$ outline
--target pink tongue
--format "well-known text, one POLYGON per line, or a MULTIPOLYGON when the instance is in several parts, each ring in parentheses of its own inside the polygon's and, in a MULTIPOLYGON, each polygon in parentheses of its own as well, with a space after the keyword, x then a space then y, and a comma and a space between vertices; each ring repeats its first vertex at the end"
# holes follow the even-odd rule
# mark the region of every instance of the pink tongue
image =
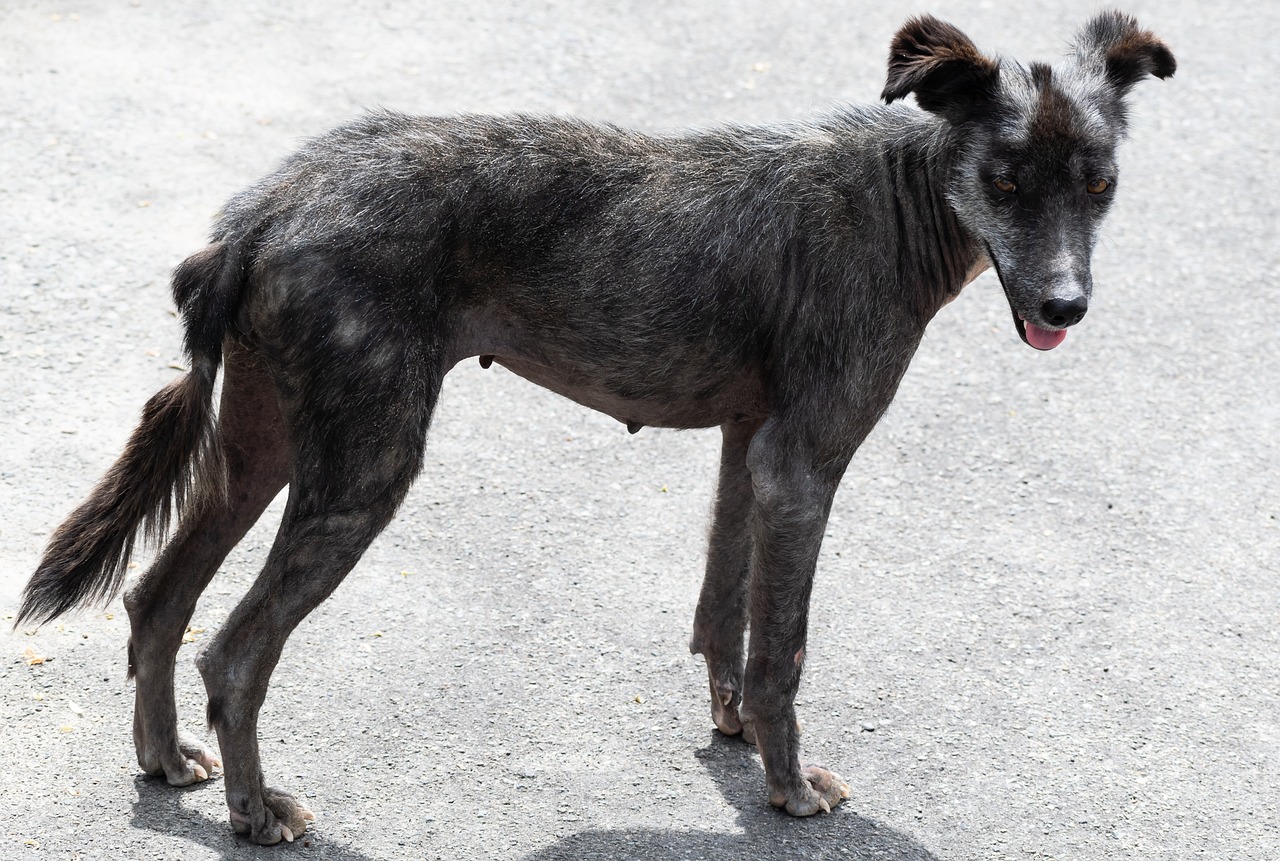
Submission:
POLYGON ((1049 330, 1038 327, 1029 322, 1024 321, 1025 331, 1028 343, 1036 349, 1044 351, 1051 350, 1060 344, 1065 338, 1067 333, 1065 329, 1061 330, 1049 330))

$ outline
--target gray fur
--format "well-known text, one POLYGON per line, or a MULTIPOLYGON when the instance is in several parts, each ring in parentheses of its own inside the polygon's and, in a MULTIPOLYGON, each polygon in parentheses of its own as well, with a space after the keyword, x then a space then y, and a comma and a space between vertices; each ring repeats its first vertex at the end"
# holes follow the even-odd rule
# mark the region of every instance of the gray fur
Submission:
MULTIPOLYGON (((135 738, 141 767, 178 785, 200 780, 217 763, 211 753, 177 733, 171 668, 185 623, 217 566, 284 483, 291 486, 283 524, 260 577, 198 659, 225 763, 232 826, 263 844, 294 837, 310 815, 293 796, 264 785, 257 748, 257 715, 272 671, 291 630, 333 590, 392 516, 421 466, 426 431, 445 373, 460 360, 479 356, 619 420, 634 432, 645 426, 722 429, 724 444, 706 571, 690 649, 706 656, 715 725, 759 745, 771 802, 798 816, 830 809, 850 792, 834 773, 800 763, 794 700, 803 664, 810 586, 832 498, 850 458, 889 404, 931 317, 983 268, 996 265, 1020 335, 1045 349, 1083 315, 1092 287, 1089 258, 1117 179, 1113 153, 1124 124, 1123 95, 1138 77, 1173 73, 1169 49, 1125 16, 1108 12, 1085 26, 1072 59, 1057 67, 1016 65, 986 57, 957 29, 929 17, 908 21, 892 42, 885 99, 915 94, 921 106, 850 107, 810 121, 656 137, 578 121, 527 116, 423 118, 378 112, 315 139, 226 207, 209 248, 185 263, 174 285, 198 379, 166 394, 173 415, 140 429, 120 462, 123 475, 139 474, 148 457, 160 457, 177 488, 204 428, 216 428, 221 488, 184 512, 175 537, 125 597, 132 625, 130 660, 138 681, 135 738), (207 408, 219 363, 226 369, 216 426, 207 408), (185 449, 169 441, 174 429, 185 429, 185 449)), ((130 520, 96 495, 71 518, 28 588, 20 618, 49 618, 88 596, 109 594, 147 508, 167 504, 169 485, 152 484, 130 520)))

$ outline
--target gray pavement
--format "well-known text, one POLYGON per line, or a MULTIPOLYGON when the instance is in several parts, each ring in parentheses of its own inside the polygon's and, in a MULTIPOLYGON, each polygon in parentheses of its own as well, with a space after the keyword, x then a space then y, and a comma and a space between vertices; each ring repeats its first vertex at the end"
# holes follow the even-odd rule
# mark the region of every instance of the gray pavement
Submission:
MULTIPOLYGON (((138 777, 130 737, 131 685, 124 679, 126 623, 118 601, 35 632, 0 633, 0 859, 460 858, 1273 859, 1280 856, 1280 330, 1276 327, 1279 109, 1273 70, 1280 6, 1175 2, 1127 4, 1176 51, 1177 77, 1138 87, 1119 200, 1095 260, 1096 300, 1086 323, 1050 355, 1018 343, 996 280, 984 275, 936 319, 891 411, 854 461, 832 514, 815 592, 808 671, 799 702, 807 752, 851 781, 855 797, 835 814, 795 822, 768 809, 755 754, 711 730, 702 664, 685 650, 698 585, 718 434, 627 430, 500 371, 463 366, 449 377, 422 476, 400 515, 338 592, 294 634, 264 710, 262 749, 269 780, 303 793, 320 818, 304 844, 259 850, 231 835, 219 781, 182 791, 138 777)), ((167 272, 200 244, 217 206, 305 137, 374 105, 425 113, 519 110, 578 114, 646 129, 794 117, 879 94, 888 38, 919 2, 658 3, 86 2, 72 5, 10 0, 0 10, 0 613, 6 620, 48 534, 113 460, 147 396, 178 372, 180 334, 167 293, 167 272)), ((933 3, 985 47, 1024 59, 1056 57, 1090 10, 1073 3, 933 3)), ((191 659, 252 579, 273 533, 279 503, 227 562, 198 609, 177 667, 183 725, 202 733, 203 699, 191 659)))

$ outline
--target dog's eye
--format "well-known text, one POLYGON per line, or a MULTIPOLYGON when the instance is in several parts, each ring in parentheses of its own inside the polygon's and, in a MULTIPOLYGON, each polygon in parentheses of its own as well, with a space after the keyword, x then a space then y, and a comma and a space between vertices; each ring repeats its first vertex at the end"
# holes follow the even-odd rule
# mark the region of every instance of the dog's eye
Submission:
POLYGON ((999 176, 991 181, 996 190, 1004 194, 1011 194, 1015 193, 1017 189, 1017 184, 1003 176, 999 176))
POLYGON ((1104 193, 1111 186, 1107 180, 1100 178, 1095 178, 1087 184, 1087 191, 1091 194, 1096 195, 1104 193))

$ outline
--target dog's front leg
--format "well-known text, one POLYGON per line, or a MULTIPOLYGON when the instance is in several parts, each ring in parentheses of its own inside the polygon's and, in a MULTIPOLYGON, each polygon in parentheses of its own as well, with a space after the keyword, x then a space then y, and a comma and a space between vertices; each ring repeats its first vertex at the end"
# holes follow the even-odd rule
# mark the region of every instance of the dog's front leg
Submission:
POLYGON ((832 807, 849 796, 850 789, 836 774, 815 765, 801 767, 798 725, 794 705, 804 659, 810 594, 816 562, 832 499, 848 458, 817 453, 781 421, 771 418, 756 434, 747 453, 753 492, 749 646, 743 703, 740 711, 745 737, 757 744, 765 770, 770 802, 793 815, 806 816, 832 807))
POLYGON ((704 655, 708 672, 713 722, 726 735, 738 735, 743 729, 739 716, 743 688, 744 656, 744 636, 747 620, 747 597, 751 548, 749 521, 753 499, 750 474, 746 462, 748 447, 760 423, 759 419, 722 425, 723 438, 719 482, 710 533, 705 576, 696 612, 690 652, 704 655))

